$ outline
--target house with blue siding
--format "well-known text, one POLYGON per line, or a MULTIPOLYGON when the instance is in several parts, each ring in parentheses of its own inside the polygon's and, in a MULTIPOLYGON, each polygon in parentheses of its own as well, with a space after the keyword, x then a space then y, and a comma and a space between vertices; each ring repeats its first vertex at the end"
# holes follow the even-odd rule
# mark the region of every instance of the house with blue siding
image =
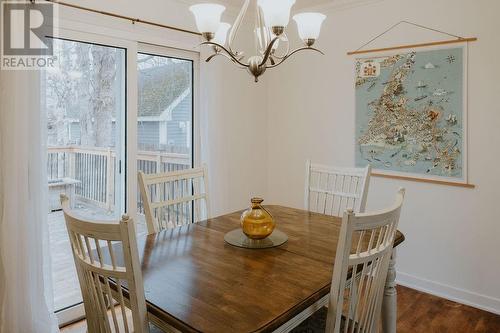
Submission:
POLYGON ((191 113, 192 107, 192 94, 191 87, 188 87, 163 110, 160 110, 156 113, 141 114, 141 110, 139 110, 138 127, 138 143, 140 149, 149 150, 154 149, 163 150, 164 147, 184 147, 189 149, 191 144, 191 127, 192 117, 191 113))
POLYGON ((192 106, 191 63, 186 61, 181 62, 172 60, 162 65, 139 70, 138 83, 139 88, 138 95, 139 112, 138 119, 138 140, 139 150, 152 150, 179 153, 189 153, 191 149, 192 106))

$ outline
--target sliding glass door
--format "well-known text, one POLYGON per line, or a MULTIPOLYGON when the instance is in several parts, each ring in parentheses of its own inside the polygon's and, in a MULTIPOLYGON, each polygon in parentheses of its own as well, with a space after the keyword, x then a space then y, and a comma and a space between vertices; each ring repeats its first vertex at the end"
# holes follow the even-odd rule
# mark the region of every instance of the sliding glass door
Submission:
POLYGON ((146 232, 142 203, 137 184, 137 172, 156 173, 193 167, 196 141, 195 109, 198 54, 159 46, 143 45, 133 41, 68 30, 62 30, 59 38, 54 38, 54 51, 57 58, 56 67, 45 70, 42 76, 42 100, 46 116, 48 191, 50 200, 47 207, 48 216, 54 298, 54 305, 61 325, 84 317, 81 293, 62 211, 59 202, 59 195, 63 193, 69 196, 73 212, 86 219, 101 221, 117 221, 122 213, 128 213, 137 223, 137 231, 140 235, 146 232))
MULTIPOLYGON (((194 154, 193 143, 194 121, 194 61, 195 57, 191 53, 159 47, 143 46, 137 56, 138 105, 137 124, 137 169, 147 174, 180 170, 192 167, 194 154)), ((146 232, 144 216, 144 209, 139 189, 137 193, 137 219, 139 232, 146 232)))
POLYGON ((42 86, 46 116, 48 189, 49 197, 48 212, 50 247, 52 259, 52 276, 54 292, 54 304, 57 312, 74 306, 82 302, 80 290, 64 220, 59 201, 59 195, 64 192, 69 198, 74 213, 87 219, 98 220, 117 220, 124 211, 125 196, 123 171, 125 166, 123 152, 125 128, 126 100, 126 49, 78 41, 54 38, 54 51, 58 60, 55 67, 47 70, 43 75, 42 86))

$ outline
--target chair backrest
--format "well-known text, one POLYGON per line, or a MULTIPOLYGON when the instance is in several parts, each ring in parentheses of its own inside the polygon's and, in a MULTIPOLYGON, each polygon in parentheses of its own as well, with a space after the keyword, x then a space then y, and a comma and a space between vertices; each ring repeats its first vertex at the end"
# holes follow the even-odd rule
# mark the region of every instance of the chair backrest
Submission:
POLYGON ((149 234, 157 232, 161 230, 198 222, 204 219, 211 218, 208 188, 208 177, 207 166, 196 168, 164 173, 150 174, 146 174, 142 172, 138 174, 140 190, 143 201, 146 220, 149 234))
POLYGON ((140 332, 149 332, 149 328, 141 269, 140 265, 133 221, 129 217, 124 215, 119 223, 113 222, 107 222, 87 221, 75 216, 70 210, 68 197, 62 193, 61 201, 83 298, 89 332, 140 332), (131 319, 127 309, 131 309, 131 319), (126 289, 121 286, 126 285, 126 289))
POLYGON ((371 170, 370 166, 363 168, 346 168, 334 167, 317 164, 313 164, 308 160, 306 164, 305 201, 305 209, 314 212, 341 217, 345 210, 352 209, 356 212, 364 212, 367 198, 371 170))
POLYGON ((340 332, 342 316, 346 319, 344 325, 344 332, 361 332, 366 333, 377 332, 385 283, 391 257, 405 191, 401 188, 398 192, 395 204, 389 209, 374 213, 364 213, 356 214, 350 209, 344 213, 335 260, 330 296, 330 302, 327 320, 327 332, 340 332))

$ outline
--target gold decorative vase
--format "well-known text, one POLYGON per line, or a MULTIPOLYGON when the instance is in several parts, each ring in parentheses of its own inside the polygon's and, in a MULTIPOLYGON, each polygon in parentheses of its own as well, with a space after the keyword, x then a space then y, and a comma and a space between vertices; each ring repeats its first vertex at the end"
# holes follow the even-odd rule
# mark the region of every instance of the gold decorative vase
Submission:
POLYGON ((240 220, 241 222, 241 227, 243 232, 248 238, 256 240, 264 239, 273 233, 276 224, 272 216, 261 204, 264 200, 260 198, 251 198, 251 207, 242 213, 240 220))

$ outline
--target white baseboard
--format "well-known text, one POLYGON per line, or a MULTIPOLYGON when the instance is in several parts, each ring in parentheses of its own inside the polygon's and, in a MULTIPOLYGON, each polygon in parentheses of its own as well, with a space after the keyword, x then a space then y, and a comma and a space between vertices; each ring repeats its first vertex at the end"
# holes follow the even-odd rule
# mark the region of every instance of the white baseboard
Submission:
POLYGON ((85 312, 83 303, 72 307, 56 312, 57 320, 58 318, 59 327, 62 327, 85 318, 85 312))
POLYGON ((453 301, 477 308, 483 310, 500 315, 500 299, 449 286, 401 272, 397 272, 396 279, 397 284, 413 289, 427 293, 453 301))

